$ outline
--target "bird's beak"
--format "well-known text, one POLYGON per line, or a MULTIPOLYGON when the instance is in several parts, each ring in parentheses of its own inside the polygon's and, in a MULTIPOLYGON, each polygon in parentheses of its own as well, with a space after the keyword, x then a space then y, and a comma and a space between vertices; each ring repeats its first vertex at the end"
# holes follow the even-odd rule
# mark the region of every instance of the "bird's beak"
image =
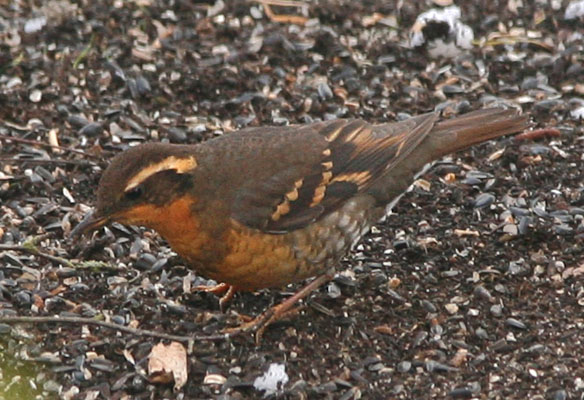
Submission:
POLYGON ((70 237, 76 237, 99 228, 103 226, 109 222, 109 218, 107 216, 105 217, 96 216, 94 212, 88 212, 84 218, 71 232, 70 237))

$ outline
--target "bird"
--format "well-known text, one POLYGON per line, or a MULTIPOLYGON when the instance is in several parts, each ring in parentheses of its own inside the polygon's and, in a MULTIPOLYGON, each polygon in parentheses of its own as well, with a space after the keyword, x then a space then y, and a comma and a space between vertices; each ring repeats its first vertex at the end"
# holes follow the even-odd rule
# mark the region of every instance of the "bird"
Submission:
POLYGON ((156 230, 197 274, 218 281, 217 291, 228 289, 225 297, 231 297, 235 291, 253 291, 265 288, 275 288, 313 278, 309 283, 283 302, 270 308, 252 320, 227 330, 229 334, 255 332, 257 342, 268 325, 294 310, 297 302, 334 277, 339 262, 371 227, 389 213, 389 209, 413 182, 418 172, 426 165, 444 156, 497 137, 519 133, 529 128, 529 117, 514 110, 497 107, 482 109, 447 119, 441 118, 440 112, 429 112, 397 122, 373 124, 361 119, 337 119, 300 125, 250 127, 195 144, 146 143, 130 148, 114 157, 99 181, 96 206, 72 231, 74 238, 113 222, 143 226, 156 230))

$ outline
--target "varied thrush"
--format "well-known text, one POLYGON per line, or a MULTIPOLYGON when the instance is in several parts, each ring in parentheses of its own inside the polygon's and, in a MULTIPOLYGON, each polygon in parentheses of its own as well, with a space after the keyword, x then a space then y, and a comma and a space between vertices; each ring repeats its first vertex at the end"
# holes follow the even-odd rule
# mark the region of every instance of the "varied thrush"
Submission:
POLYGON ((377 221, 387 214, 388 208, 407 188, 424 165, 445 155, 493 138, 523 131, 528 125, 528 118, 510 110, 494 108, 481 110, 439 122, 438 113, 429 113, 398 122, 373 125, 362 120, 339 119, 296 126, 251 128, 228 134, 194 145, 151 143, 134 147, 116 156, 103 174, 97 193, 97 208, 74 229, 74 235, 98 228, 113 221, 149 227, 159 232, 171 246, 197 273, 240 290, 251 290, 279 286, 319 276, 297 294, 234 331, 259 329, 257 339, 269 323, 291 309, 294 303, 331 278, 339 261, 377 221))

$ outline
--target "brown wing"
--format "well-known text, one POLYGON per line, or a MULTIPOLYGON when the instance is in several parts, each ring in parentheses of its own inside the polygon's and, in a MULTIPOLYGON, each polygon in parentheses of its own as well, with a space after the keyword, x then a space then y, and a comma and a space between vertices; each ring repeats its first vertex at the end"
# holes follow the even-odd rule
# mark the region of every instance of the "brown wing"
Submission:
MULTIPOLYGON (((353 196, 364 191, 381 176, 396 165, 414 149, 429 133, 436 120, 436 114, 426 114, 403 122, 373 126, 362 120, 339 120, 323 123, 318 123, 299 128, 297 132, 281 132, 263 131, 262 135, 273 136, 276 155, 288 152, 304 151, 300 162, 280 163, 276 160, 265 163, 274 168, 269 177, 260 181, 253 181, 243 186, 236 196, 233 217, 247 226, 273 233, 282 233, 301 228, 335 210, 353 196), (282 139, 283 136, 296 134, 288 140, 282 139), (302 146, 308 142, 311 147, 302 146)), ((247 131, 252 135, 259 132, 247 131)))

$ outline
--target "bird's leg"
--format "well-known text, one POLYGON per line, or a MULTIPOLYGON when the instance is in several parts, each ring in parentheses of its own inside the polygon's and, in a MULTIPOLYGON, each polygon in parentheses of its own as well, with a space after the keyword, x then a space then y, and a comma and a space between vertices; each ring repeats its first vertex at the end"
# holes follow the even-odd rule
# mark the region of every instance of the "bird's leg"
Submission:
POLYGON ((232 299, 237 289, 235 286, 224 283, 220 283, 214 286, 196 286, 192 291, 200 291, 205 292, 212 293, 216 295, 222 295, 219 300, 219 304, 221 312, 224 312, 227 305, 232 299))
POLYGON ((292 308, 296 303, 307 296, 325 283, 331 280, 334 276, 333 271, 329 271, 317 277, 289 298, 282 302, 268 309, 256 318, 237 327, 233 328, 226 328, 223 332, 233 336, 247 332, 255 332, 256 343, 258 345, 266 328, 271 324, 287 315, 298 312, 299 308, 292 308))
POLYGON ((225 293, 219 300, 220 311, 224 313, 226 309, 228 304, 229 304, 237 290, 236 286, 230 285, 226 285, 229 286, 229 287, 225 293))

